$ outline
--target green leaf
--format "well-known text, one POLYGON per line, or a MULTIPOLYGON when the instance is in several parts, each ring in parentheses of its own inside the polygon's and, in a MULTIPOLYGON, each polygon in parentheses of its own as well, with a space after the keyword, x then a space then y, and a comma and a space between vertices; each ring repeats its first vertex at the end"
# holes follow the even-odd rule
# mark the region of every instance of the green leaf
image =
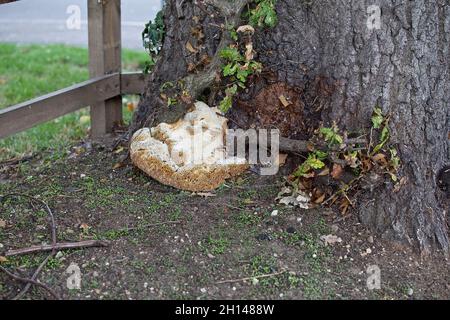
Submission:
POLYGON ((293 174, 296 177, 301 177, 307 174, 311 169, 307 163, 305 161, 303 164, 299 166, 293 174))
POLYGON ((264 21, 267 26, 271 28, 275 27, 275 26, 277 23, 277 17, 275 11, 269 11, 266 16, 264 21))
POLYGON ((393 168, 396 169, 399 167, 400 163, 400 158, 398 157, 398 153, 396 149, 394 148, 392 148, 388 151, 390 151, 390 162, 393 168))
POLYGON ((232 105, 232 98, 229 96, 227 96, 220 102, 219 107, 220 111, 224 113, 224 114, 228 112, 231 109, 232 105))
POLYGON ((387 126, 385 126, 382 130, 380 138, 383 143, 385 143, 389 138, 389 134, 390 136, 389 130, 387 126))
POLYGON ((336 128, 331 128, 323 127, 320 129, 320 133, 324 136, 325 141, 330 143, 331 144, 342 144, 343 142, 343 138, 338 133, 338 129, 336 128))
POLYGON ((249 74, 250 73, 246 70, 238 69, 236 75, 237 79, 242 82, 245 83, 249 74))
POLYGON ((238 65, 237 64, 229 63, 223 69, 223 75, 226 76, 230 76, 235 74, 238 69, 238 65))
POLYGON ((219 105, 219 109, 224 113, 226 113, 230 110, 232 106, 233 98, 237 91, 237 85, 233 85, 225 90, 225 94, 226 94, 225 98, 221 101, 219 105))
POLYGON ((312 158, 307 160, 309 166, 314 169, 322 169, 325 165, 322 161, 314 157, 312 158))
POLYGON ((372 125, 374 129, 379 129, 381 126, 384 120, 381 109, 378 107, 374 109, 374 112, 372 118, 372 125))
POLYGON ((322 152, 324 151, 317 150, 316 152, 315 150, 315 155, 318 159, 323 160, 324 160, 328 157, 328 153, 326 152, 322 152))
POLYGON ((236 48, 225 48, 220 51, 220 57, 231 62, 236 62, 244 60, 242 56, 236 48))

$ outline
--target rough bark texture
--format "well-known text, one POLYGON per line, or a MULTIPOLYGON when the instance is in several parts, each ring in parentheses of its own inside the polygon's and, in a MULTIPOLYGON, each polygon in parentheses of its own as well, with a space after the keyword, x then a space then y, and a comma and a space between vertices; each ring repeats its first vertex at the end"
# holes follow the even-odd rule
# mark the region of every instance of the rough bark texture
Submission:
MULTIPOLYGON (((397 147, 402 163, 401 175, 408 177, 408 183, 397 193, 393 193, 390 185, 383 186, 359 200, 359 214, 361 221, 388 237, 417 246, 425 252, 434 247, 448 249, 448 196, 437 186, 437 175, 450 161, 450 3, 446 0, 391 1, 387 0, 372 1, 278 0, 277 11, 279 22, 275 28, 258 32, 255 36, 255 48, 258 53, 257 58, 271 75, 270 83, 281 83, 304 92, 303 116, 308 119, 315 113, 313 101, 324 99, 318 119, 325 122, 336 121, 341 128, 355 131, 368 126, 373 109, 377 104, 387 113, 391 114, 391 142, 397 147), (380 30, 369 30, 367 8, 372 4, 380 5, 382 14, 380 30)), ((167 34, 161 58, 147 87, 147 91, 134 120, 133 130, 143 125, 163 110, 156 102, 159 98, 159 87, 166 81, 179 79, 188 75, 187 67, 192 54, 186 51, 185 42, 192 38, 193 16, 199 16, 205 34, 204 51, 213 57, 222 36, 221 29, 213 26, 224 21, 217 10, 213 18, 189 0, 183 2, 181 16, 174 0, 168 0, 165 18, 167 34)), ((256 96, 261 87, 256 85, 247 92, 247 101, 256 96)), ((315 123, 305 121, 307 128, 315 123)), ((213 10, 211 6, 206 5, 207 10, 213 10)))

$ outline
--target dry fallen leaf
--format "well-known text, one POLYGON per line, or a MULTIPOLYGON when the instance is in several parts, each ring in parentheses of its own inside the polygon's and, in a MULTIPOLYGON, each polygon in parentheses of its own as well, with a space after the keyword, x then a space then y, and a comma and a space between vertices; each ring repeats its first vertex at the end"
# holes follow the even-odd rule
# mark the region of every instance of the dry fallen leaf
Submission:
POLYGON ((121 153, 124 149, 122 146, 118 148, 113 152, 116 154, 121 153))
POLYGON ((5 221, 1 219, 0 220, 0 228, 5 228, 6 226, 6 221, 5 221))
POLYGON ((407 184, 408 180, 407 177, 402 177, 398 183, 396 184, 395 185, 393 191, 395 193, 399 192, 402 187, 407 184))
POLYGON ((90 226, 88 224, 84 223, 83 222, 80 226, 80 228, 81 228, 83 232, 87 232, 90 228, 90 226))
POLYGON ((386 156, 384 154, 380 153, 377 154, 372 157, 372 159, 373 161, 378 162, 382 161, 386 159, 386 156))
POLYGON ((331 174, 332 177, 337 180, 338 179, 340 178, 343 172, 343 168, 339 165, 337 164, 333 164, 333 168, 331 174))
POLYGON ((282 103, 284 107, 288 107, 291 104, 284 95, 280 95, 279 98, 280 102, 282 103))
POLYGON ((0 256, 0 263, 3 263, 8 261, 8 259, 6 257, 2 256, 0 256))
POLYGON ((192 45, 189 41, 186 43, 186 48, 189 52, 193 53, 197 53, 197 51, 192 45))
POLYGON ((115 170, 120 168, 124 166, 124 163, 122 162, 118 162, 115 164, 114 165, 112 169, 115 170))
POLYGON ((325 198, 326 195, 324 194, 318 198, 313 202, 316 204, 320 204, 324 202, 325 198))
POLYGON ((286 162, 288 156, 287 154, 283 154, 281 152, 278 156, 278 164, 279 166, 283 166, 286 162))
POLYGON ((254 56, 253 51, 253 47, 252 43, 248 43, 245 47, 246 47, 245 58, 248 63, 250 61, 253 60, 254 56))
POLYGON ((337 243, 341 243, 342 241, 342 239, 341 238, 331 234, 329 235, 324 235, 319 238, 324 242, 324 243, 326 246, 331 245, 333 245, 337 243))
POLYGON ((341 203, 340 207, 339 207, 341 210, 341 214, 344 216, 347 212, 350 205, 350 203, 348 199, 346 198, 344 198, 341 203))
POLYGON ((238 27, 236 31, 239 33, 240 32, 249 32, 254 33, 255 31, 255 29, 250 25, 243 25, 239 27, 238 27))
POLYGON ((325 167, 319 174, 318 172, 318 176, 325 176, 329 175, 330 171, 328 167, 325 167))

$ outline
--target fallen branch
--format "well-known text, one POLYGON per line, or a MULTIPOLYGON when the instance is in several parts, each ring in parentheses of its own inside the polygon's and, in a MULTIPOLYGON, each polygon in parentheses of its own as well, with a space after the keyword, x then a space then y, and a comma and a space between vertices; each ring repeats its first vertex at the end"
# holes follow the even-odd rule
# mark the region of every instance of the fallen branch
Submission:
POLYGON ((0 271, 2 271, 15 280, 26 283, 25 287, 14 297, 14 300, 18 300, 27 293, 32 284, 43 288, 57 299, 60 299, 58 295, 49 287, 41 282, 37 281, 39 275, 50 259, 56 254, 57 250, 78 248, 91 247, 105 246, 109 245, 109 242, 92 240, 78 242, 64 243, 57 243, 57 239, 56 232, 57 228, 53 212, 45 201, 41 200, 29 195, 20 193, 12 193, 6 195, 0 196, 0 202, 7 198, 18 197, 23 197, 31 200, 31 204, 33 207, 33 201, 42 205, 48 213, 51 224, 51 232, 52 244, 50 245, 33 246, 28 248, 13 250, 8 251, 5 255, 10 256, 27 254, 36 252, 51 251, 51 252, 42 262, 34 272, 31 278, 23 278, 13 273, 2 267, 0 267, 0 271))
POLYGON ((40 282, 36 280, 21 277, 15 274, 0 266, 0 270, 2 271, 9 276, 14 280, 22 282, 29 284, 32 284, 41 287, 50 293, 55 299, 60 300, 60 297, 49 287, 43 283, 40 282))
POLYGON ((0 162, 0 167, 3 166, 12 166, 30 161, 32 159, 36 156, 34 155, 29 155, 21 158, 15 158, 8 160, 0 162))
MULTIPOLYGON (((33 274, 31 278, 32 281, 37 281, 37 277, 48 262, 54 255, 54 253, 51 253, 46 257, 38 267, 33 274)), ((28 291, 33 283, 32 282, 28 282, 25 286, 13 299, 14 300, 18 300, 24 296, 28 291)))
POLYGON ((275 273, 262 275, 258 276, 242 278, 238 279, 230 280, 226 280, 217 282, 217 284, 220 284, 233 283, 247 281, 251 280, 256 279, 268 278, 277 276, 285 273, 289 270, 285 270, 275 273))
MULTIPOLYGON (((279 147, 280 151, 289 152, 310 152, 312 148, 323 149, 329 148, 324 144, 314 144, 309 141, 303 140, 296 140, 283 137, 280 137, 280 142, 279 147)), ((360 144, 365 144, 367 141, 364 139, 346 139, 343 144, 347 145, 360 144)), ((351 148, 348 150, 352 150, 351 148)))
POLYGON ((61 250, 74 249, 92 247, 105 247, 110 245, 109 241, 97 240, 85 240, 87 241, 57 243, 54 245, 41 245, 31 246, 31 247, 12 250, 7 251, 5 254, 6 257, 20 255, 28 254, 32 253, 49 251, 56 250, 54 251, 61 250))

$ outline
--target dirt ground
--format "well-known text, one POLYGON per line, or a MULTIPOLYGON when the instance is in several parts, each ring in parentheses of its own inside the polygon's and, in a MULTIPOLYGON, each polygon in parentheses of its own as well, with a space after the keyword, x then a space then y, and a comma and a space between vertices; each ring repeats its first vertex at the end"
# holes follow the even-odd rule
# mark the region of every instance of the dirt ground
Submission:
MULTIPOLYGON (((64 154, 42 154, 25 163, 0 167, 0 195, 15 192, 25 193, 46 201, 55 213, 59 241, 76 241, 90 239, 110 240, 110 247, 92 248, 63 251, 49 261, 39 279, 49 285, 64 299, 450 299, 450 264, 440 254, 424 259, 404 247, 392 244, 371 233, 353 217, 344 220, 330 210, 310 210, 294 209, 279 205, 274 200, 282 184, 282 174, 275 177, 262 177, 249 173, 222 186, 213 196, 205 197, 163 186, 130 166, 116 167, 124 153, 111 152, 101 144, 88 142, 71 148, 64 154), (81 271, 81 289, 67 289, 67 279, 72 275, 65 271, 72 264, 78 265, 81 271), (370 275, 366 270, 376 265, 380 271, 380 289, 368 290, 367 281, 370 275), (343 241, 326 246, 321 238, 325 235, 335 235, 343 241), (220 283, 225 280, 237 280, 233 282, 220 283)), ((4 223, 0 225, 0 256, 10 249, 50 242, 50 231, 45 211, 21 198, 6 200, 0 206, 0 218, 4 223)), ((9 258, 2 266, 28 277, 47 254, 34 254, 9 258)), ((15 296, 23 286, 0 272, 0 298, 9 299, 15 296)), ((38 288, 33 288, 24 299, 50 299, 48 293, 38 288)))

